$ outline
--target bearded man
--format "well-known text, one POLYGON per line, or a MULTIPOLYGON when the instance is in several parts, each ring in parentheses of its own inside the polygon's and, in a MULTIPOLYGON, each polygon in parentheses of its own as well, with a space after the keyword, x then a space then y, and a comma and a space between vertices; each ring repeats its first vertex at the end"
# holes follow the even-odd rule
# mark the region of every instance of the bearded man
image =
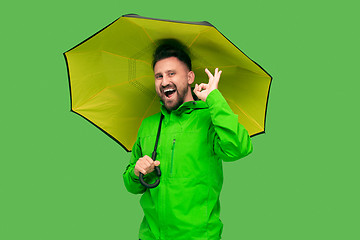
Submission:
POLYGON ((218 85, 222 71, 215 69, 214 76, 207 68, 205 71, 210 79, 208 83, 196 84, 192 95, 191 86, 196 76, 192 70, 191 61, 186 49, 178 42, 170 41, 159 46, 155 51, 153 65, 156 91, 161 100, 161 112, 144 119, 138 132, 137 140, 132 149, 130 163, 123 175, 125 185, 128 191, 135 194, 142 194, 140 202, 144 212, 144 217, 140 227, 139 238, 143 240, 157 239, 176 240, 207 239, 216 240, 221 239, 223 225, 220 219, 220 204, 219 197, 223 182, 223 172, 222 165, 223 161, 235 161, 251 153, 252 145, 248 132, 238 121, 238 116, 234 114, 218 89, 218 85), (160 184, 155 188, 146 188, 139 182, 139 174, 142 173, 146 182, 153 182, 157 177, 154 171, 154 166, 160 166, 162 175, 160 184), (157 150, 157 159, 151 159, 151 154, 153 150, 161 117, 161 132, 157 150))

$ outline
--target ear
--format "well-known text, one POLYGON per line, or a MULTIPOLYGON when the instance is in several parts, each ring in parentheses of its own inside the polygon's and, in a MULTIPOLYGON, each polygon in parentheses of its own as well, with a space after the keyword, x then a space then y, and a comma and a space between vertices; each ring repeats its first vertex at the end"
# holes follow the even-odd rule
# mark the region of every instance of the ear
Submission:
POLYGON ((188 84, 190 85, 194 82, 195 76, 194 72, 193 71, 189 71, 188 74, 188 84))

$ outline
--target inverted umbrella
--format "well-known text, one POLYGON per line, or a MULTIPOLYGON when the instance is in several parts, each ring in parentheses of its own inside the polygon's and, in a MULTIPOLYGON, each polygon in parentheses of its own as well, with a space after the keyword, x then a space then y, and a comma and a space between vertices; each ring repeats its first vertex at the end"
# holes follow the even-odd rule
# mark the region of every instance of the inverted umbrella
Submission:
POLYGON ((257 64, 250 59, 208 22, 184 22, 147 18, 136 15, 124 15, 91 37, 64 53, 66 59, 70 84, 71 100, 71 110, 80 115, 95 125, 123 146, 129 152, 136 140, 137 132, 143 119, 160 111, 160 103, 154 87, 154 75, 152 67, 153 53, 161 39, 176 39, 189 48, 195 77, 195 83, 207 82, 207 75, 203 72, 205 68, 213 69, 217 67, 223 71, 219 85, 219 89, 232 109, 239 117, 239 121, 248 131, 251 136, 264 132, 267 101, 272 77, 257 64))

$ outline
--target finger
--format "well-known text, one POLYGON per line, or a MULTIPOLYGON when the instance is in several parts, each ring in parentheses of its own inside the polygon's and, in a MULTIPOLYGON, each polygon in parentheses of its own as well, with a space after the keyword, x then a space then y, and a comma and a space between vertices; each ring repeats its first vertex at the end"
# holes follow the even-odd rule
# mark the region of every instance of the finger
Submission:
POLYGON ((146 159, 150 159, 152 158, 147 155, 144 155, 143 158, 146 159))
POLYGON ((145 170, 148 171, 150 169, 151 169, 153 163, 147 161, 142 163, 144 164, 142 165, 145 170))
POLYGON ((202 83, 199 85, 199 91, 206 90, 208 88, 208 84, 202 83))
POLYGON ((161 165, 160 164, 160 162, 156 160, 155 162, 154 160, 154 165, 157 166, 161 165))
POLYGON ((146 155, 144 157, 144 161, 148 162, 147 163, 151 164, 155 161, 153 159, 146 155))
POLYGON ((151 161, 149 161, 149 157, 145 155, 145 156, 139 159, 139 164, 144 167, 146 167, 150 165, 151 163, 151 161))
POLYGON ((213 76, 211 72, 210 72, 208 68, 205 68, 205 72, 210 76, 213 76))
POLYGON ((216 71, 214 78, 213 83, 216 88, 217 88, 218 82, 219 82, 222 71, 221 70, 217 72, 216 71))
POLYGON ((206 68, 205 71, 207 74, 209 78, 209 84, 211 80, 212 80, 213 76, 211 72, 206 68))
POLYGON ((215 75, 215 78, 220 78, 220 76, 222 72, 221 70, 219 71, 217 71, 215 75))
POLYGON ((212 84, 213 83, 216 85, 218 81, 219 76, 218 75, 219 69, 217 68, 216 67, 213 80, 212 84))
POLYGON ((193 92, 196 93, 198 88, 198 84, 195 84, 195 86, 193 92))
POLYGON ((196 84, 196 89, 194 89, 195 93, 200 93, 202 90, 204 86, 204 83, 199 84, 201 85, 196 84))
POLYGON ((222 71, 220 70, 218 74, 217 81, 221 80, 220 79, 220 78, 222 71))
POLYGON ((148 174, 147 173, 145 169, 141 168, 140 170, 139 168, 139 172, 140 172, 144 175, 148 174))
POLYGON ((146 172, 149 168, 149 166, 147 162, 139 162, 138 167, 139 172, 141 170, 142 170, 146 172))
POLYGON ((134 174, 137 176, 139 176, 139 171, 137 166, 135 166, 134 170, 134 174))
POLYGON ((140 172, 145 175, 146 175, 146 170, 140 166, 136 166, 135 169, 136 170, 139 172, 140 172))
POLYGON ((201 100, 199 87, 196 83, 196 87, 194 89, 194 93, 197 97, 199 100, 200 98, 201 100))

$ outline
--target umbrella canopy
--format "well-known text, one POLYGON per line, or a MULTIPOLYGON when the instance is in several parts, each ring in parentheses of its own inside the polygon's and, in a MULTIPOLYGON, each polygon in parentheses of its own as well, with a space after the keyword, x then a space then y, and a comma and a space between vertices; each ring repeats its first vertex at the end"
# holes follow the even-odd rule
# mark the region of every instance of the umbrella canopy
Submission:
POLYGON ((160 111, 160 103, 154 87, 154 75, 152 67, 153 54, 159 40, 171 38, 176 39, 189 48, 195 77, 195 83, 209 82, 203 69, 207 68, 212 71, 217 67, 223 71, 219 84, 219 89, 233 110, 239 117, 239 121, 248 131, 251 136, 264 132, 267 101, 272 77, 258 65, 250 59, 208 22, 182 22, 147 18, 136 15, 124 15, 91 37, 64 53, 66 59, 70 84, 71 100, 71 110, 85 118, 102 130, 123 146, 129 152, 136 140, 137 132, 143 119, 160 111))

